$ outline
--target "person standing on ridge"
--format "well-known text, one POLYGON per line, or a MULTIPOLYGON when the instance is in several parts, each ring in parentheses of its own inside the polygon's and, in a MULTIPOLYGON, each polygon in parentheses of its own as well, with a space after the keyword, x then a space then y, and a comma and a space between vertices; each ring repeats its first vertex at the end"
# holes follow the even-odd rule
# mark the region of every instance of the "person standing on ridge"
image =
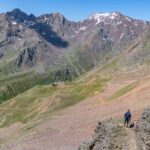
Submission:
POLYGON ((129 123, 131 120, 131 113, 129 109, 124 115, 124 126, 128 125, 126 126, 129 127, 129 123))

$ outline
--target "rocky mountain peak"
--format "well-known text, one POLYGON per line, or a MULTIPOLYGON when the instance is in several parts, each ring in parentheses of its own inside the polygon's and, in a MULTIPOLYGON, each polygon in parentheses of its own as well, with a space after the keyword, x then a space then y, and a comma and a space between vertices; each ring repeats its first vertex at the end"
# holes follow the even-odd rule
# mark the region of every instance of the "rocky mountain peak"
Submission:
MULTIPOLYGON (((92 20, 96 21, 96 24, 98 24, 102 22, 109 21, 120 20, 121 16, 122 18, 126 17, 120 13, 116 12, 106 13, 96 13, 98 12, 91 14, 88 18, 88 20, 92 20)), ((127 16, 126 18, 128 18, 127 16)))
POLYGON ((28 20, 31 21, 36 21, 36 16, 35 16, 32 14, 31 13, 28 17, 28 20))
POLYGON ((65 20, 66 20, 64 16, 62 14, 58 13, 54 13, 50 14, 45 14, 38 17, 39 20, 43 22, 54 22, 61 23, 65 20))
POLYGON ((56 13, 52 13, 51 16, 58 18, 65 18, 63 15, 57 12, 56 13))
POLYGON ((116 12, 108 13, 98 13, 96 12, 92 14, 87 18, 89 19, 93 19, 97 20, 99 18, 113 18, 113 19, 119 15, 120 15, 120 14, 116 12))
POLYGON ((18 9, 13 9, 11 12, 7 12, 7 15, 13 19, 14 19, 18 22, 25 22, 23 21, 28 19, 28 15, 19 9, 17 8, 18 9))

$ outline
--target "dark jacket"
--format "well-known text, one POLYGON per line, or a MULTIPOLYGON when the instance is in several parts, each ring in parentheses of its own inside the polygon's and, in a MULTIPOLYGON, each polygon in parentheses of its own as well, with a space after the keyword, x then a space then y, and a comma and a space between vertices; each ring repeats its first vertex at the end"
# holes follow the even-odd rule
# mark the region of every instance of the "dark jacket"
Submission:
POLYGON ((129 120, 131 119, 131 113, 130 112, 126 112, 124 116, 124 119, 129 120))

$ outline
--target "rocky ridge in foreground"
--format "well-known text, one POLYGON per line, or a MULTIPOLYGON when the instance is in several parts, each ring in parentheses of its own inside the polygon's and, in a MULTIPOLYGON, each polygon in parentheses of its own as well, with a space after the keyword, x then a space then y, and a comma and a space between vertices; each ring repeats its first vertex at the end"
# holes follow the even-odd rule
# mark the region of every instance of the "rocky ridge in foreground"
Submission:
POLYGON ((127 139, 127 135, 125 129, 115 121, 113 121, 112 119, 104 122, 99 122, 96 129, 95 130, 95 134, 90 141, 84 143, 80 146, 78 150, 121 150, 127 150, 128 146, 127 139))
POLYGON ((138 138, 140 150, 149 150, 150 148, 150 108, 147 108, 142 114, 141 118, 138 125, 138 138))
POLYGON ((150 108, 146 108, 142 114, 135 127, 136 128, 124 128, 122 123, 121 125, 118 121, 115 121, 112 119, 102 122, 99 122, 95 130, 95 134, 92 138, 92 139, 87 142, 85 142, 81 145, 80 146, 78 150, 131 150, 129 149, 136 150, 150 150, 150 108), (134 134, 135 136, 132 135, 134 134))

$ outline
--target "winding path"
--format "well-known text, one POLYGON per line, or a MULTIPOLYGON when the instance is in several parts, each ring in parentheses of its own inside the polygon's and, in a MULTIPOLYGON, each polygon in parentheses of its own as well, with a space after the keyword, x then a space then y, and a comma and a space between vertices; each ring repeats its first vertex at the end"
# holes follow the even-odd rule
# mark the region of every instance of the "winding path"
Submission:
MULTIPOLYGON (((110 118, 111 117, 115 117, 120 118, 127 109, 131 109, 132 113, 132 118, 137 119, 145 107, 150 106, 150 80, 144 79, 140 83, 137 87, 123 96, 114 101, 106 101, 106 97, 107 97, 123 86, 127 85, 134 81, 125 81, 110 83, 104 93, 97 95, 68 108, 67 108, 56 113, 52 120, 48 120, 39 125, 34 129, 35 133, 29 134, 18 141, 14 145, 13 141, 1 148, 1 150, 17 150, 18 146, 22 150, 77 150, 78 146, 87 139, 91 137, 98 121, 110 118)), ((130 141, 130 150, 138 150, 137 148, 134 131, 127 130, 130 141)), ((1 128, 0 130, 0 137, 5 134, 1 128)))
POLYGON ((126 128, 126 131, 128 136, 129 146, 129 150, 139 150, 137 143, 136 137, 134 129, 128 128, 126 128))

